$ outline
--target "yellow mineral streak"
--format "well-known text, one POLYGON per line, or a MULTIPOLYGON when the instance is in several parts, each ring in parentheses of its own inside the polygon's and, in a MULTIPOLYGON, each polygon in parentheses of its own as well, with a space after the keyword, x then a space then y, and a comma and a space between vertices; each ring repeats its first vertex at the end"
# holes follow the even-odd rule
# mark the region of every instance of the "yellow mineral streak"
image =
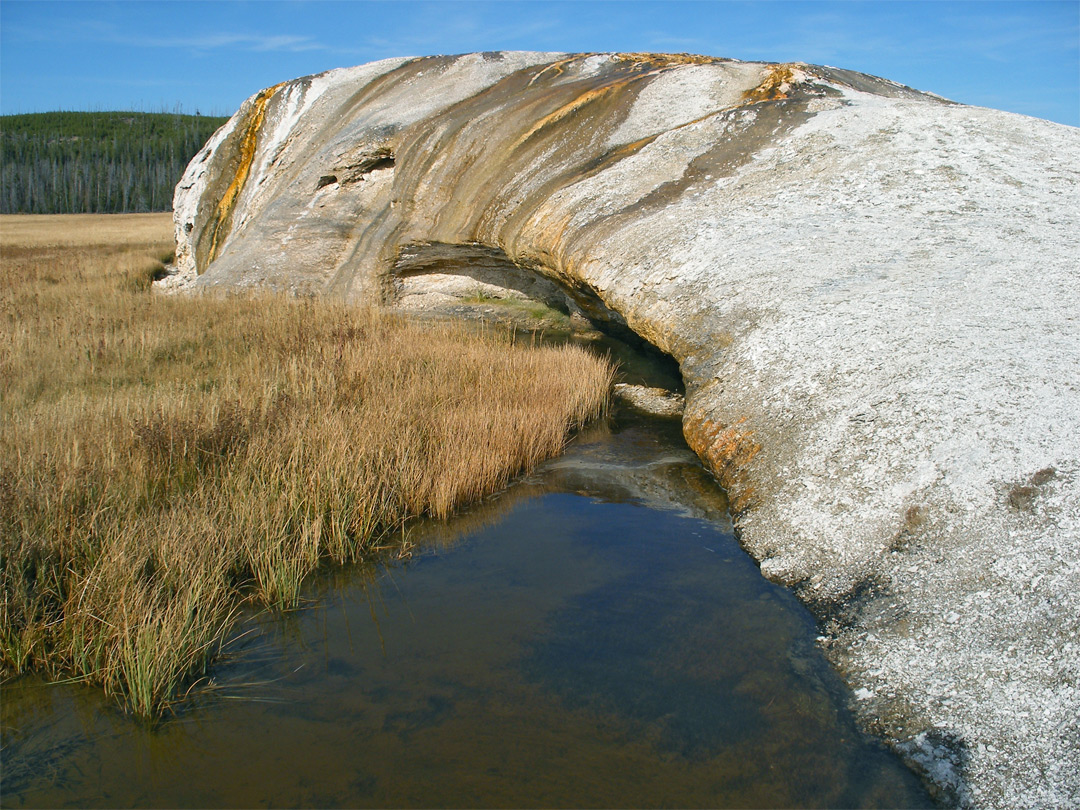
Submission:
POLYGON ((559 122, 581 108, 612 91, 629 83, 628 81, 620 81, 597 88, 591 89, 543 118, 535 124, 521 137, 517 141, 511 149, 515 149, 525 143, 539 131, 559 122))
POLYGON ((666 67, 684 65, 703 65, 719 63, 725 61, 719 58, 686 53, 669 54, 663 53, 632 52, 615 54, 614 58, 621 61, 627 61, 639 64, 644 64, 654 67, 666 67))
MULTIPOLYGON (((611 57, 618 61, 642 65, 653 69, 648 73, 624 78, 590 90, 546 116, 531 127, 514 145, 514 149, 525 143, 538 132, 551 125, 559 122, 591 102, 613 91, 624 87, 646 76, 661 72, 667 68, 683 65, 697 65, 714 64, 726 61, 718 58, 684 53, 677 54, 643 53, 616 53, 611 57)), ((578 55, 551 63, 529 81, 530 86, 551 70, 556 75, 562 74, 568 64, 580 60, 582 56, 578 55)))
POLYGON ((215 259, 222 240, 229 234, 234 206, 245 185, 254 157, 258 140, 258 135, 264 119, 267 103, 285 83, 283 82, 260 91, 254 99, 240 144, 240 161, 233 179, 218 204, 213 223, 213 234, 206 264, 209 265, 215 259))
POLYGON ((744 102, 749 103, 786 99, 793 86, 799 83, 806 77, 805 70, 807 66, 803 63, 786 63, 771 66, 762 82, 744 93, 744 102))
POLYGON ((623 159, 636 153, 656 140, 659 135, 650 135, 636 141, 622 145, 612 150, 608 157, 614 161, 623 159))
POLYGON ((580 56, 573 56, 568 58, 554 62, 547 66, 533 77, 530 81, 528 86, 531 86, 551 70, 556 77, 560 75, 564 72, 565 66, 581 58, 580 56))

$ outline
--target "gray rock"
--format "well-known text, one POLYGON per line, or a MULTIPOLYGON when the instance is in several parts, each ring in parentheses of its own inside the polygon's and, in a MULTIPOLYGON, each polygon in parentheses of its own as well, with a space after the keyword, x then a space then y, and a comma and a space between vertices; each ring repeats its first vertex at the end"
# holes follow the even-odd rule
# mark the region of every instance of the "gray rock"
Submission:
POLYGON ((859 695, 855 711, 931 777, 947 773, 949 797, 987 807, 1076 805, 1080 797, 1080 374, 1080 130, 998 111, 957 105, 884 80, 831 68, 645 54, 490 53, 385 61, 286 82, 250 98, 192 162, 176 191, 177 268, 197 288, 262 286, 421 309, 472 294, 525 296, 610 329, 634 332, 677 359, 686 384, 685 436, 728 491, 741 540, 768 577, 791 586, 823 617, 822 643, 859 695), (925 740, 949 739, 948 767, 928 764, 942 747, 925 740))
POLYGON ((613 395, 639 410, 658 416, 666 417, 683 416, 685 404, 683 395, 665 389, 622 383, 617 383, 614 387, 613 395))

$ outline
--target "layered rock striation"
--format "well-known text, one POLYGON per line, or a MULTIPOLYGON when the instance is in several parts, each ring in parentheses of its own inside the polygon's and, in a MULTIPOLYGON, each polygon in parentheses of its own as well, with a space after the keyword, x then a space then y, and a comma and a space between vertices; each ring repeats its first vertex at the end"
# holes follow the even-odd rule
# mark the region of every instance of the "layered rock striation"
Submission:
POLYGON ((452 57, 394 59, 285 82, 252 96, 194 159, 176 190, 177 279, 198 288, 262 286, 423 310, 494 288, 544 303, 614 331, 633 332, 676 359, 687 385, 683 429, 689 443, 728 490, 741 540, 768 577, 791 586, 824 620, 822 643, 852 685, 862 719, 926 772, 952 801, 992 807, 1080 803, 1080 158, 1080 130, 1002 112, 959 105, 877 78, 831 68, 753 63, 683 55, 486 53, 452 57))

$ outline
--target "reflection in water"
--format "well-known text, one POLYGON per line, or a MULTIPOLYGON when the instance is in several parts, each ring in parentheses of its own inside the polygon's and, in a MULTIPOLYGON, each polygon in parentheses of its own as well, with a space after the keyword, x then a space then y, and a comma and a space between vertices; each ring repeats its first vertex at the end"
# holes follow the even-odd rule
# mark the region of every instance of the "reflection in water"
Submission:
POLYGON ((3 806, 922 806, 930 803, 915 778, 888 753, 856 733, 842 686, 813 644, 814 622, 789 593, 765 581, 726 528, 724 499, 683 444, 677 423, 625 415, 580 437, 563 457, 448 524, 417 527, 411 560, 330 570, 310 587, 305 611, 250 617, 227 658, 214 668, 215 687, 198 694, 177 717, 151 729, 131 719, 88 687, 46 685, 31 677, 3 687, 3 806))

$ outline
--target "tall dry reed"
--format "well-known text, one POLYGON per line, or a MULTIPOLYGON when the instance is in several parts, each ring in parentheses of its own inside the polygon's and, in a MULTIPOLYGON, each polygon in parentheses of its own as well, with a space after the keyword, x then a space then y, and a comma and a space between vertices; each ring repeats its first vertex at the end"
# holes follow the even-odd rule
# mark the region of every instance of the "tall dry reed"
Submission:
POLYGON ((227 634, 241 599, 276 607, 295 605, 304 578, 323 560, 349 561, 397 538, 404 523, 419 515, 447 516, 457 507, 505 485, 510 478, 559 451, 570 432, 605 410, 613 371, 607 363, 573 347, 539 348, 515 345, 506 337, 447 325, 423 326, 329 301, 266 296, 166 298, 151 292, 150 280, 169 247, 166 220, 152 239, 144 222, 123 237, 122 216, 109 221, 112 242, 98 245, 100 229, 74 216, 61 223, 62 240, 0 218, 0 662, 8 675, 33 668, 98 681, 141 714, 157 714, 204 669, 227 634))

